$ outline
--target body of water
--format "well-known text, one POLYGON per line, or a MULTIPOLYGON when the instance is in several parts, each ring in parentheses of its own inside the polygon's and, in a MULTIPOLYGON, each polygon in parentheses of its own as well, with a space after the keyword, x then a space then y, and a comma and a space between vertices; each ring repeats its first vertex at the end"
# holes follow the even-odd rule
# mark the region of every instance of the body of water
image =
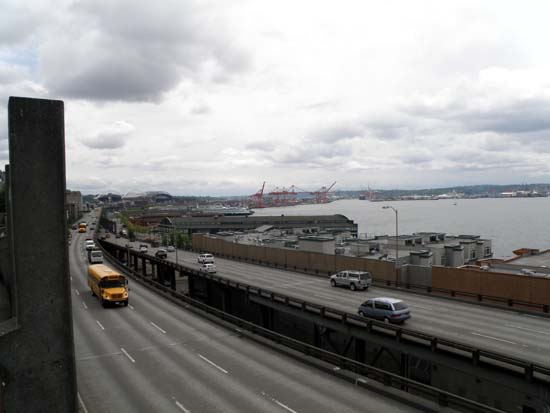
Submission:
POLYGON ((341 200, 325 204, 303 205, 288 207, 257 209, 254 215, 320 215, 341 214, 357 223, 360 234, 366 234, 370 237, 376 235, 395 234, 395 213, 390 209, 382 209, 382 205, 390 205, 399 211, 399 235, 417 232, 442 232, 449 235, 470 234, 492 239, 494 257, 508 257, 513 255, 512 251, 522 247, 544 249, 550 249, 550 198, 485 198, 483 199, 470 199, 419 201, 374 202, 359 200, 341 200))

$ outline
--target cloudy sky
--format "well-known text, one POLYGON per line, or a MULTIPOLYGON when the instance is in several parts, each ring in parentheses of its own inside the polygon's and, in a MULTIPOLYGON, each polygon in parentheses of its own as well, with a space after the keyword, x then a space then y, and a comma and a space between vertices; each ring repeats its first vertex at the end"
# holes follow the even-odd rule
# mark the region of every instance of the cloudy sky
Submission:
POLYGON ((37 1, 0 0, 0 160, 7 163, 7 98, 12 95, 65 100, 67 175, 68 187, 86 192, 164 190, 177 194, 237 195, 255 192, 265 180, 268 189, 290 185, 313 190, 336 181, 339 189, 385 188, 420 188, 489 183, 550 182, 550 48, 549 1, 408 1, 204 0, 158 0, 151 2, 128 0, 37 1))

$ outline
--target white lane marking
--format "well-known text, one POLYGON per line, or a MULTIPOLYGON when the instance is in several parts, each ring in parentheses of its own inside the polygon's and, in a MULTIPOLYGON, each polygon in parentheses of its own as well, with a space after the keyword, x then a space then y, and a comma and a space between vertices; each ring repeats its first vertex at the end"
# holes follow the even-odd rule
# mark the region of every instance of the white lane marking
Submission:
POLYGON ((135 359, 133 359, 125 349, 121 347, 121 351, 129 358, 131 362, 135 363, 135 359))
POLYGON ((83 300, 82 304, 85 310, 86 309, 88 308, 85 302, 83 300))
POLYGON ((179 401, 174 399, 175 401, 176 406, 185 413, 191 413, 191 411, 185 408, 179 401))
POLYGON ((318 294, 313 294, 313 296, 321 298, 328 300, 331 300, 332 301, 336 299, 330 297, 318 294))
POLYGON ((80 405, 81 405, 84 412, 84 413, 88 413, 88 411, 83 401, 79 392, 77 392, 78 402, 79 400, 80 405))
POLYGON ((161 328, 153 322, 151 320, 150 324, 160 331, 164 334, 166 334, 166 331, 161 328))
POLYGON ((134 307, 132 305, 128 305, 129 308, 133 310, 134 310, 134 307))
POLYGON ((221 367, 200 354, 198 354, 199 357, 219 370, 226 374, 229 372, 221 367))
POLYGON ((261 392, 261 395, 265 397, 287 411, 291 413, 298 413, 297 411, 284 404, 265 392, 261 392))
POLYGON ((75 288, 75 292, 78 297, 80 294, 78 290, 76 289, 75 288))
POLYGON ((506 326, 511 327, 518 329, 537 333, 546 335, 550 335, 550 332, 547 332, 539 330, 529 328, 515 325, 513 324, 506 324, 506 326))
POLYGON ((486 335, 473 332, 470 333, 473 335, 479 336, 491 339, 498 341, 505 342, 511 344, 517 345, 518 343, 502 339, 486 335))
POLYGON ((104 326, 99 322, 101 321, 96 320, 96 322, 102 330, 105 330, 104 326))

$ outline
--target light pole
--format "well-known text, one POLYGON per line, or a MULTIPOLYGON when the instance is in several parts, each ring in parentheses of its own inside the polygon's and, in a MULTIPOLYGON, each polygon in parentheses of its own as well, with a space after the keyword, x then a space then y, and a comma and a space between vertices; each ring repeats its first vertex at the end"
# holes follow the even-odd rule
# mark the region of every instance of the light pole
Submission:
POLYGON ((395 213, 395 248, 396 252, 395 263, 395 282, 396 288, 398 285, 398 210, 391 206, 387 205, 386 205, 381 208, 386 209, 392 209, 395 213))
POLYGON ((175 246, 176 260, 176 265, 178 265, 178 248, 176 234, 176 229, 174 225, 173 227, 173 238, 175 246))

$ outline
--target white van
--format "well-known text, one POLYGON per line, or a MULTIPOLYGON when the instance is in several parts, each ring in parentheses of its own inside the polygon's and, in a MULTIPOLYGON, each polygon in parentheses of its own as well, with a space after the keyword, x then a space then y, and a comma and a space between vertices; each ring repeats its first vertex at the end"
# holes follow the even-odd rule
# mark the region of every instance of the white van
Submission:
POLYGON ((211 254, 200 254, 198 257, 198 263, 203 264, 209 263, 213 264, 214 262, 214 256, 211 254))
POLYGON ((91 249, 95 248, 95 244, 93 240, 86 240, 85 244, 86 250, 93 250, 91 249))
POLYGON ((103 263, 103 258, 102 251, 100 250, 89 250, 88 253, 88 260, 90 264, 94 264, 103 263))

